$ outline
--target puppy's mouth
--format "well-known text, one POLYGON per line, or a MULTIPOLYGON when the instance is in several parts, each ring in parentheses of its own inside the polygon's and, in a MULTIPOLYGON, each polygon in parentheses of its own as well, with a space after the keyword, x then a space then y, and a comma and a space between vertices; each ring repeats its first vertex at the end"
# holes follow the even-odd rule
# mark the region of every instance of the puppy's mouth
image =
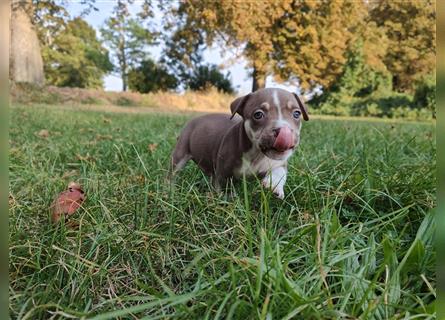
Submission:
POLYGON ((296 144, 294 135, 290 128, 286 127, 282 127, 274 130, 274 137, 269 137, 261 147, 261 151, 268 156, 272 156, 274 158, 279 158, 280 156, 284 156, 290 152, 294 149, 296 144))
POLYGON ((260 148, 263 153, 265 154, 270 153, 274 153, 280 155, 280 154, 283 155, 292 150, 294 150, 295 146, 296 145, 292 145, 288 147, 283 149, 284 148, 276 148, 272 146, 272 147, 261 146, 260 148))
POLYGON ((287 159, 289 156, 293 151, 295 147, 296 146, 293 146, 285 150, 273 148, 274 147, 261 147, 260 149, 263 154, 267 157, 274 160, 280 160, 287 159))

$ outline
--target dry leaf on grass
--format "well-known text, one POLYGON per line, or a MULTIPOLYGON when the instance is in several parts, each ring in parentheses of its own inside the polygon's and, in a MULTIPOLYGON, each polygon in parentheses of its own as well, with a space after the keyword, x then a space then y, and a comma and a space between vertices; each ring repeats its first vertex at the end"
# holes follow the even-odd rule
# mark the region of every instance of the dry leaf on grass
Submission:
POLYGON ((141 175, 134 175, 136 176, 132 176, 131 175, 130 180, 133 184, 134 182, 139 183, 144 183, 145 181, 145 176, 141 175))
POLYGON ((107 124, 113 123, 111 122, 113 121, 109 118, 103 117, 103 122, 107 124))
POLYGON ((158 146, 158 143, 151 143, 153 144, 149 144, 148 147, 148 148, 150 152, 154 152, 158 146))
POLYGON ((95 130, 91 128, 80 128, 79 131, 80 133, 91 132, 91 133, 95 132, 95 130))
POLYGON ((70 182, 67 190, 59 194, 52 204, 51 207, 51 213, 52 221, 56 223, 60 220, 62 216, 68 217, 74 214, 76 211, 82 204, 85 199, 85 194, 80 185, 74 182, 70 182))
POLYGON ((41 129, 43 130, 40 130, 37 134, 39 137, 44 138, 48 138, 49 136, 49 131, 45 129, 41 129))
POLYGON ((95 140, 99 141, 102 140, 111 140, 114 138, 110 135, 105 135, 97 134, 95 138, 95 140))
POLYGON ((69 170, 71 171, 64 172, 63 176, 62 174, 62 179, 64 179, 78 175, 80 173, 76 170, 69 170))
POLYGON ((76 154, 76 158, 81 161, 87 161, 85 162, 94 161, 94 159, 88 152, 86 156, 79 155, 81 154, 76 154))
POLYGON ((11 207, 16 204, 16 201, 14 196, 10 193, 9 194, 9 200, 8 198, 9 207, 11 207))

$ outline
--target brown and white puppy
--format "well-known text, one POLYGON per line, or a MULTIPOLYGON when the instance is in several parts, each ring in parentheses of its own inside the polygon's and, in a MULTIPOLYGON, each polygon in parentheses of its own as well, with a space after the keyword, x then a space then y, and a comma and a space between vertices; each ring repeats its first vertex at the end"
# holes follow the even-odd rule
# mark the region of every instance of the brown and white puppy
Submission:
POLYGON ((297 95, 281 89, 269 88, 256 91, 233 101, 231 105, 232 115, 218 114, 203 115, 188 122, 179 137, 172 155, 172 174, 183 168, 191 158, 206 174, 211 177, 217 188, 229 178, 255 175, 261 178, 263 186, 270 188, 279 198, 284 199, 284 186, 287 175, 287 162, 300 141, 301 119, 309 120, 306 108, 297 95))

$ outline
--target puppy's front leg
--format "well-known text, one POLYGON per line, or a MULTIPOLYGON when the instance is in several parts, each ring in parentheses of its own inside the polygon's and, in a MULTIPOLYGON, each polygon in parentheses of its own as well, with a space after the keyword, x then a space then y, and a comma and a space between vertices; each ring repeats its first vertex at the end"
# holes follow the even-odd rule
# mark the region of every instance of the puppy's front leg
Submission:
POLYGON ((283 166, 282 167, 278 167, 274 168, 264 177, 262 181, 262 185, 267 188, 271 189, 276 196, 281 199, 284 199, 284 185, 286 181, 287 175, 287 168, 283 166))

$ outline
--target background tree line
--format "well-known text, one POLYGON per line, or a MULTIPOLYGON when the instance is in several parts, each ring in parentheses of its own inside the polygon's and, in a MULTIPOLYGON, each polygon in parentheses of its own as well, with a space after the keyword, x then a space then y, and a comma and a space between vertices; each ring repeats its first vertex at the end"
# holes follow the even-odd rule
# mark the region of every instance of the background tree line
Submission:
MULTIPOLYGON (((228 76, 221 72, 217 66, 204 64, 203 51, 217 42, 225 50, 238 49, 239 55, 247 60, 252 79, 252 91, 265 86, 266 77, 271 76, 277 81, 297 84, 303 93, 310 97, 312 107, 324 114, 392 116, 396 113, 417 112, 434 113, 435 102, 436 13, 434 0, 389 1, 380 0, 366 1, 331 1, 289 0, 275 1, 187 0, 180 2, 145 0, 136 14, 130 13, 129 7, 135 0, 116 1, 111 16, 106 19, 98 35, 83 17, 96 7, 94 1, 84 1, 84 10, 79 17, 70 18, 62 1, 14 0, 11 30, 14 39, 14 19, 23 25, 27 15, 30 24, 29 29, 35 28, 38 41, 27 41, 34 58, 34 83, 44 78, 35 74, 38 69, 40 53, 46 83, 61 86, 92 88, 102 87, 103 75, 117 72, 123 81, 123 88, 141 92, 182 89, 201 90, 214 86, 224 92, 234 92, 228 76), (162 58, 157 62, 149 56, 150 48, 165 43, 162 58), (153 25, 155 3, 163 15, 163 23, 157 30, 153 25)), ((12 63, 12 79, 17 64, 12 63)))

